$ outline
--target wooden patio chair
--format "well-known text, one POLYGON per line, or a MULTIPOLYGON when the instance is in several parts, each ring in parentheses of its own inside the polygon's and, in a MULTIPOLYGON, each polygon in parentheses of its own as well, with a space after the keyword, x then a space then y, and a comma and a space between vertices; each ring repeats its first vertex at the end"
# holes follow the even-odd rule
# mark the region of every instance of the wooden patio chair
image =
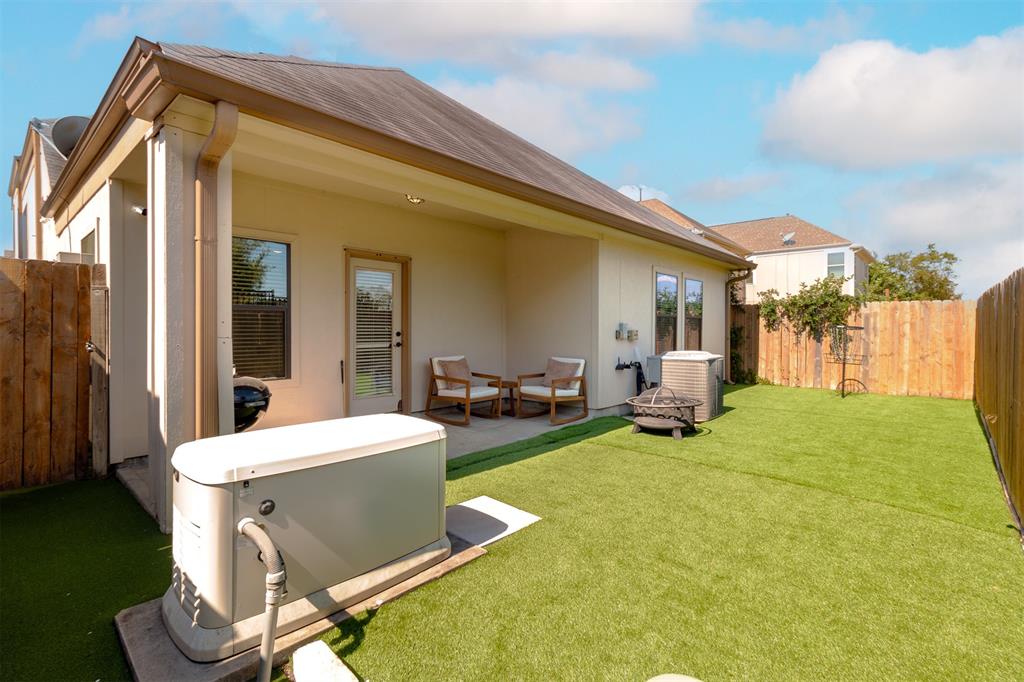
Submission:
POLYGON ((577 358, 552 357, 548 361, 547 371, 519 375, 516 396, 516 413, 518 417, 532 417, 549 413, 551 424, 559 425, 585 418, 589 413, 585 375, 584 377, 585 360, 577 358), (562 419, 557 416, 557 405, 568 403, 582 403, 582 412, 562 419), (525 401, 548 404, 546 408, 531 412, 524 411, 522 403, 525 401), (540 384, 528 384, 524 382, 528 380, 542 379, 540 384))
POLYGON ((484 418, 495 419, 500 417, 502 398, 501 393, 502 385, 500 376, 470 371, 464 355, 430 358, 430 364, 432 375, 428 387, 425 415, 435 420, 451 425, 466 426, 470 424, 471 414, 484 418), (447 406, 460 405, 464 411, 464 417, 458 420, 432 412, 432 407, 435 402, 441 402, 447 406), (491 410, 487 413, 471 412, 473 404, 491 402, 491 410), (494 385, 472 385, 472 378, 484 379, 494 385), (463 376, 454 376, 452 370, 457 370, 461 366, 464 371, 457 372, 463 376), (444 371, 446 363, 449 371, 444 371))

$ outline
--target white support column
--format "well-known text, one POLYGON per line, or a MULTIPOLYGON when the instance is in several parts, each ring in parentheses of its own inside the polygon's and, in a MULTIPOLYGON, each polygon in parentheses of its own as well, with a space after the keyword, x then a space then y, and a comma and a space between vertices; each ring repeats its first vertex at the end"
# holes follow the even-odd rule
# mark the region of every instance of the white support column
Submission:
POLYGON ((148 302, 147 324, 148 330, 147 368, 149 400, 149 455, 150 485, 155 515, 163 532, 171 531, 171 456, 178 445, 194 439, 194 304, 194 197, 195 163, 202 140, 198 135, 165 125, 147 144, 148 174, 148 256, 147 260, 148 302))

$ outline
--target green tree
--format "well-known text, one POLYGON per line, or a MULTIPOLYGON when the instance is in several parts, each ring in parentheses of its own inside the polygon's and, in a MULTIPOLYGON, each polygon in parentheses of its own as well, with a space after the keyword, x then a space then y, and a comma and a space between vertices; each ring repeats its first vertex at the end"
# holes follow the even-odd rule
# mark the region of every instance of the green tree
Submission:
POLYGON ((929 244, 926 250, 916 254, 908 251, 890 254, 869 265, 868 280, 862 288, 861 295, 867 301, 904 300, 944 300, 959 299, 960 295, 956 291, 956 283, 954 269, 960 258, 950 252, 939 252, 933 244, 929 244))
POLYGON ((258 240, 236 237, 232 241, 232 286, 234 303, 249 304, 263 302, 258 300, 257 294, 264 288, 264 279, 268 269, 266 261, 270 251, 266 244, 258 240))

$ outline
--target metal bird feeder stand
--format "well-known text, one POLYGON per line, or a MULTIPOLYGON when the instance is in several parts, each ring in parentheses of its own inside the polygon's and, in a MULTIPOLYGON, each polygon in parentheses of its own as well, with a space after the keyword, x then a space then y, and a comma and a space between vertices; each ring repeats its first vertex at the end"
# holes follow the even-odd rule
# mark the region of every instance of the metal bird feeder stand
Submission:
POLYGON ((855 335, 859 336, 864 330, 864 326, 834 325, 830 329, 830 352, 826 355, 829 362, 841 364, 841 380, 837 388, 844 399, 848 393, 861 392, 866 392, 866 385, 858 379, 847 378, 846 371, 847 365, 863 365, 865 354, 853 352, 851 347, 856 348, 862 347, 860 343, 854 344, 855 335))

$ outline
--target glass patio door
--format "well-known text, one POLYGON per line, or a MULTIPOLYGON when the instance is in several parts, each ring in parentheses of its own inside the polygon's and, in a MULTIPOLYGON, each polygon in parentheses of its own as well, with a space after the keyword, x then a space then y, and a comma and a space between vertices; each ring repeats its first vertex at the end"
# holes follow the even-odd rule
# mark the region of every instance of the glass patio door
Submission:
POLYGON ((348 340, 350 351, 346 382, 349 393, 349 416, 398 411, 401 397, 402 377, 401 349, 402 335, 401 264, 389 262, 352 258, 349 270, 349 323, 348 340))

